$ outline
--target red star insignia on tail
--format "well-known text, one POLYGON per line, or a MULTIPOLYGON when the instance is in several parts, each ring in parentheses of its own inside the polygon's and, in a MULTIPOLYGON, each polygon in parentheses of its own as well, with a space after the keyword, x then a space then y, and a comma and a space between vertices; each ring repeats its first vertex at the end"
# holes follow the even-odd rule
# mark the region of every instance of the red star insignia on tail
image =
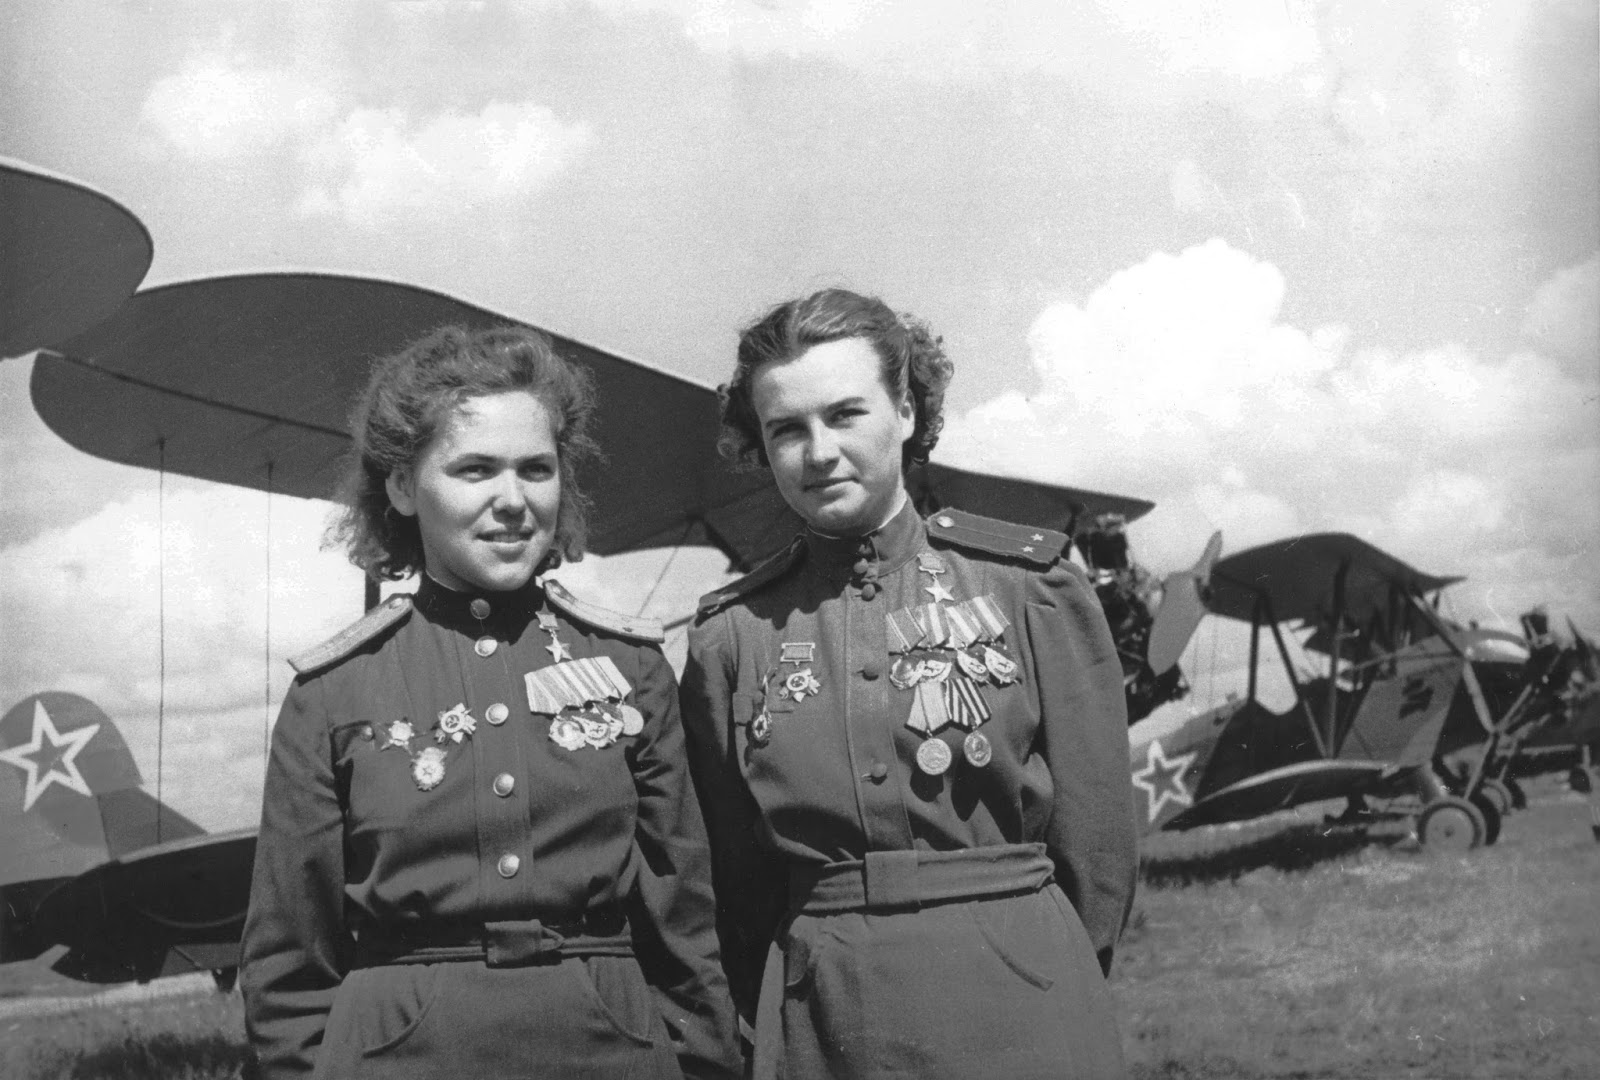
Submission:
POLYGON ((1152 740, 1147 746, 1147 761, 1144 768, 1132 774, 1132 784, 1146 792, 1148 799, 1148 820, 1153 823, 1159 816, 1163 807, 1169 800, 1180 806, 1193 805, 1193 795, 1184 784, 1183 775, 1199 756, 1193 751, 1168 759, 1158 740, 1152 740))
POLYGON ((24 770, 26 777, 23 810, 27 811, 51 784, 58 784, 85 796, 92 796, 92 791, 75 763, 75 758, 99 730, 99 724, 86 725, 63 734, 59 732, 41 702, 36 702, 30 742, 0 751, 0 760, 24 770))

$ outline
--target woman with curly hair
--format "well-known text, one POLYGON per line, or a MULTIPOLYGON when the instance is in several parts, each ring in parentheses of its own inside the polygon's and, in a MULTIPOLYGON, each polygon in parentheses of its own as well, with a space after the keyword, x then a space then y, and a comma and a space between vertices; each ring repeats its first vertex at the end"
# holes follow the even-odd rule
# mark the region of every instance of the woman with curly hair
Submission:
POLYGON ((871 298, 835 288, 777 306, 742 333, 734 376, 723 391, 724 451, 765 467, 807 527, 791 546, 744 578, 701 600, 681 689, 691 764, 710 833, 724 967, 752 1042, 754 1077, 1056 1078, 1121 1076, 1124 1064, 1106 974, 1134 892, 1136 856, 1121 669, 1104 617, 1085 576, 1065 560, 1067 536, 943 508, 924 521, 908 500, 904 471, 927 456, 937 439, 952 365, 924 324, 871 298))
POLYGON ((273 734, 242 958, 241 984, 258 1075, 338 1077, 737 1077, 741 1066, 731 1004, 718 962, 705 830, 687 773, 674 677, 659 649, 660 629, 589 606, 539 574, 583 552, 585 502, 575 482, 576 466, 596 449, 587 434, 595 398, 587 373, 561 359, 541 333, 520 327, 474 331, 446 327, 377 364, 351 420, 354 448, 337 537, 374 580, 421 575, 415 595, 395 595, 354 625, 291 661, 298 672, 273 734))

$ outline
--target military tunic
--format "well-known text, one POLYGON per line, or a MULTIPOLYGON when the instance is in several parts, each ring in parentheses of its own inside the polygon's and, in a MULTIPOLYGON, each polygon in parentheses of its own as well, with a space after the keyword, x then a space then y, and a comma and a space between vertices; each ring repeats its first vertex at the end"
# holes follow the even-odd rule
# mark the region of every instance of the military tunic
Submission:
POLYGON ((618 617, 595 616, 557 586, 468 597, 425 579, 414 599, 397 597, 302 662, 273 734, 242 960, 247 1027, 263 1076, 680 1076, 726 1078, 742 1068, 732 1008, 717 957, 708 853, 700 811, 689 785, 673 674, 657 647, 628 633, 618 617), (583 725, 546 699, 563 675, 580 670, 608 686, 574 693, 610 698, 609 711, 583 725))
POLYGON ((724 964, 743 1018, 754 1023, 754 1073, 767 1077, 1110 1077, 1124 1071, 1106 975, 1132 900, 1137 865, 1121 668, 1103 614, 1081 571, 1059 559, 1067 537, 950 511, 923 522, 909 506, 876 534, 849 541, 806 532, 787 552, 706 601, 692 632, 682 691, 690 758, 711 836, 724 964), (951 658, 952 650, 927 650, 952 608, 974 613, 984 620, 964 662, 992 654, 995 673, 942 700, 959 720, 929 735, 930 670, 959 681, 949 666, 913 673, 918 656, 951 658), (916 624, 931 631, 917 651, 916 624))

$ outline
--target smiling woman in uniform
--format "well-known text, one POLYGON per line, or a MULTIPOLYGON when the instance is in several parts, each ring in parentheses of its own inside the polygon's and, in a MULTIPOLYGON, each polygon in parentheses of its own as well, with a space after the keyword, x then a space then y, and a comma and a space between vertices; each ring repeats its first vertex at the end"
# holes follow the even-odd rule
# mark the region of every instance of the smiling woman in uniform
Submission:
POLYGON ((684 726, 712 843, 724 961, 739 1010, 753 1029, 755 1078, 1102 1078, 1122 1075, 1121 1047, 1105 977, 1132 898, 1137 863, 1121 669, 1103 614, 1084 576, 1064 560, 1067 536, 944 509, 924 523, 908 500, 904 470, 927 457, 937 438, 952 365, 925 326, 866 296, 833 289, 777 306, 742 334, 734 378, 723 391, 724 448, 770 470, 782 495, 808 526, 789 548, 743 579, 701 600, 683 680, 684 726))
POLYGON ((731 1009, 717 959, 703 823, 687 778, 674 680, 651 626, 588 606, 537 574, 582 553, 585 503, 573 480, 576 464, 594 448, 586 433, 594 402, 590 383, 533 330, 445 328, 378 364, 351 421, 355 448, 338 535, 356 564, 377 580, 422 574, 415 596, 395 596, 334 638, 291 661, 298 672, 274 730, 240 974, 250 1037, 262 1077, 552 1076, 725 1077, 739 1072, 731 1009))

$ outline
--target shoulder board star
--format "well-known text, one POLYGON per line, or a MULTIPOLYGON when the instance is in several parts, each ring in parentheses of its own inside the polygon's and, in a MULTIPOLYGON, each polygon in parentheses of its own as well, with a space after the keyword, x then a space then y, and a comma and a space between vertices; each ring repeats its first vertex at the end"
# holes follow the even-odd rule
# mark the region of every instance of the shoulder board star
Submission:
POLYGON ((640 616, 628 616, 584 601, 576 597, 556 580, 547 578, 543 584, 545 595, 551 604, 575 621, 629 639, 659 644, 665 641, 665 633, 659 620, 640 616))
POLYGON ((758 565, 748 574, 701 597, 698 606, 697 617, 703 618, 710 616, 743 596, 751 594, 782 576, 797 562, 804 547, 803 537, 797 536, 791 543, 758 565))
POLYGON ((28 743, 0 751, 0 760, 19 768, 26 773, 23 806, 24 812, 30 810, 39 797, 54 783, 86 797, 93 793, 74 760, 99 730, 100 724, 91 724, 63 733, 57 730, 42 701, 35 701, 31 738, 28 743), (57 753, 65 746, 65 753, 57 753))
POLYGON ((1068 546, 1069 538, 1065 533, 1012 523, 952 509, 935 512, 927 519, 928 534, 933 539, 958 546, 1016 559, 1040 566, 1049 566, 1056 562, 1068 546))
POLYGON ((287 661, 299 675, 308 675, 347 657, 357 649, 404 621, 412 611, 412 597, 408 594, 396 594, 368 612, 361 618, 322 643, 292 657, 287 661))

